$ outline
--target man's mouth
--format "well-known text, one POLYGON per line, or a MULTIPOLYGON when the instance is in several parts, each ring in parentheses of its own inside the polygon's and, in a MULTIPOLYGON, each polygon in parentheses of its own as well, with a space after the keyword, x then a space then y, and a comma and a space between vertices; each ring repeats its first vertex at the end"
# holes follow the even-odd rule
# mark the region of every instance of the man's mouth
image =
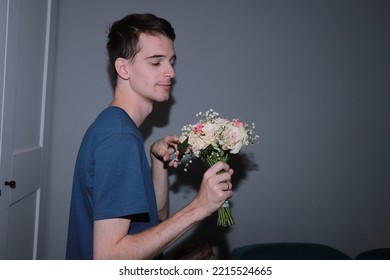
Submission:
POLYGON ((162 87, 169 88, 171 87, 171 83, 159 83, 158 86, 162 87))

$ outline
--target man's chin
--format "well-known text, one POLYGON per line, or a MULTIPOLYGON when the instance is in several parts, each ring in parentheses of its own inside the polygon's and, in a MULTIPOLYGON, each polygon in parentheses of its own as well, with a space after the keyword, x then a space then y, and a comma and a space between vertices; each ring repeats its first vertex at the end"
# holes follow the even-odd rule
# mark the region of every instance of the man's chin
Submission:
POLYGON ((157 100, 156 101, 156 102, 161 103, 166 102, 170 100, 170 96, 169 95, 165 97, 163 97, 163 96, 157 100))

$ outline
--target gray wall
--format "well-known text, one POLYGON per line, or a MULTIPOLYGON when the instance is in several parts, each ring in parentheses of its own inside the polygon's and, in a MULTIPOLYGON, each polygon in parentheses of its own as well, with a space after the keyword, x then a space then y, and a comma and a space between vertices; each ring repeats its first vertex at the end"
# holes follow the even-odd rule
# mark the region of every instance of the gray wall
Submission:
MULTIPOLYGON (((46 259, 60 259, 64 257, 73 166, 81 139, 86 129, 96 116, 109 102, 112 96, 112 87, 107 70, 107 57, 105 52, 106 32, 109 23, 131 12, 153 12, 171 21, 176 30, 177 80, 171 102, 156 106, 156 111, 142 128, 146 138, 146 149, 156 139, 168 133, 179 133, 184 124, 193 123, 197 112, 213 108, 227 118, 237 118, 254 123, 261 138, 260 144, 248 147, 231 163, 236 171, 232 209, 237 224, 228 230, 214 227, 215 217, 211 217, 184 238, 185 242, 208 240, 220 257, 225 257, 233 248, 252 243, 293 241, 321 243, 332 246, 353 256, 364 250, 380 247, 390 247, 390 128, 389 104, 390 100, 390 44, 388 31, 390 27, 390 6, 388 1, 360 1, 352 0, 330 1, 265 1, 259 0, 199 1, 137 1, 101 0, 95 1, 59 0, 59 5, 50 166, 46 259)), ((201 178, 200 165, 194 165, 193 172, 186 174, 180 170, 171 172, 171 212, 175 211, 190 201, 201 178)))

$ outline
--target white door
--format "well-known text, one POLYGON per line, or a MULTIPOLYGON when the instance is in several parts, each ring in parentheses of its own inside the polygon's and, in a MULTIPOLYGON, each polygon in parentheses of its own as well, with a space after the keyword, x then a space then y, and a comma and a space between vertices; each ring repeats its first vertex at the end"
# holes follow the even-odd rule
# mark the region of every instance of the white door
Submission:
POLYGON ((0 82, 2 98, 0 105, 1 120, 0 182, 0 259, 37 259, 40 207, 40 200, 42 195, 44 138, 47 79, 49 31, 51 13, 50 0, 0 0, 0 67, 0 82))

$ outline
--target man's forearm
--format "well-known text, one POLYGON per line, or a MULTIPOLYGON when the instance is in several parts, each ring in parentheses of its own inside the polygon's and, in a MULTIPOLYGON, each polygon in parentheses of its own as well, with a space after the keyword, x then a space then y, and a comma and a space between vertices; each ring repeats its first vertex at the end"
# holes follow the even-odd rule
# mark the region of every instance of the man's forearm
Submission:
POLYGON ((157 207, 159 215, 159 220, 165 220, 168 216, 169 209, 168 186, 168 171, 166 167, 163 162, 151 155, 151 162, 152 176, 156 197, 157 207))
POLYGON ((131 221, 124 219, 118 219, 104 220, 95 222, 94 233, 95 237, 94 244, 94 259, 152 259, 156 257, 160 254, 175 241, 191 228, 199 222, 205 217, 205 213, 201 211, 194 201, 164 221, 157 225, 142 232, 135 234, 126 234, 126 228, 131 225, 131 221), (114 231, 107 237, 107 227, 114 231), (115 233, 115 229, 120 231, 115 233))

